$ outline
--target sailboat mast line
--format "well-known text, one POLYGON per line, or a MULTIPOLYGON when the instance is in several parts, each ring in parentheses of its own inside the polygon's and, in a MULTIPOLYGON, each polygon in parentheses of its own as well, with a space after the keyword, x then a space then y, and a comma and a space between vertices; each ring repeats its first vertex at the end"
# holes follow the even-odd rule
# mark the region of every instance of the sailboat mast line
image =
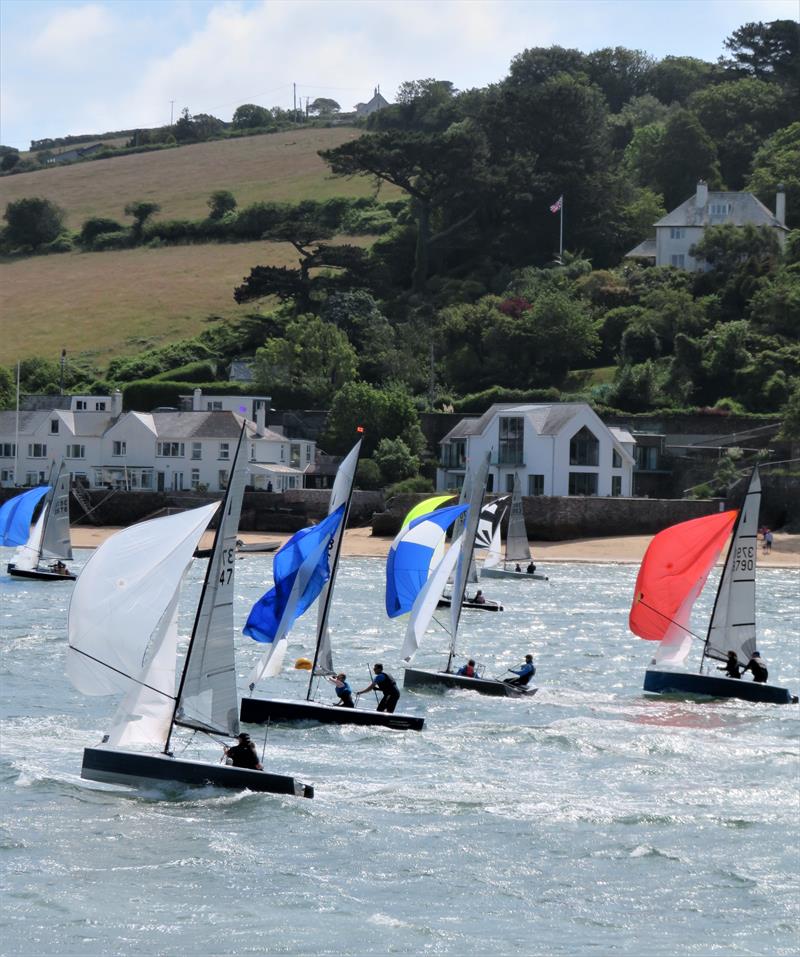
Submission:
POLYGON ((99 659, 74 646, 70 646, 69 650, 77 653, 124 677, 135 684, 153 691, 158 694, 170 700, 177 701, 176 697, 137 679, 99 659))
POLYGON ((690 636, 700 641, 707 641, 702 636, 698 635, 658 609, 650 605, 642 599, 639 599, 639 604, 658 615, 670 623, 675 625, 690 636))

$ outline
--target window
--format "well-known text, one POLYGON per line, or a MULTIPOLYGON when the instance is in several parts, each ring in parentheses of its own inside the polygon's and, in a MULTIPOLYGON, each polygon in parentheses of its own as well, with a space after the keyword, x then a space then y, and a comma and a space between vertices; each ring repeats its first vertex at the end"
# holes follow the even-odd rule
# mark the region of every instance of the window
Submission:
POLYGON ((487 478, 486 492, 491 493, 494 491, 494 474, 490 473, 487 478))
POLYGON ((514 473, 509 473, 506 477, 506 492, 513 492, 514 482, 514 473))
POLYGON ((670 263, 673 267, 684 268, 685 266, 685 254, 673 254, 670 258, 670 263))
POLYGON ((14 469, 0 469, 0 483, 4 483, 13 482, 14 478, 14 469))
POLYGON ((202 460, 202 442, 193 442, 191 448, 191 460, 202 460))
POLYGON ((28 486, 35 486, 39 484, 43 484, 45 480, 44 472, 30 471, 26 472, 25 485, 28 486))
POLYGON ((47 458, 47 448, 46 444, 34 443, 29 443, 28 448, 28 458, 47 458))
POLYGON ((457 468, 464 467, 466 459, 465 440, 457 440, 448 443, 442 446, 442 466, 445 468, 457 468))
POLYGON ((499 421, 499 448, 498 465, 519 465, 523 463, 523 438, 524 430, 522 417, 501 417, 499 421))
POLYGON ((106 401, 99 401, 95 403, 95 411, 106 411, 106 401))
POLYGON ((310 443, 305 444, 305 459, 306 465, 310 464, 311 460, 311 449, 312 447, 310 443))
POLYGON ((194 467, 191 471, 191 489, 196 491, 200 483, 200 470, 194 467))
POLYGON ((11 458, 15 457, 16 453, 15 443, 0 443, 0 457, 11 458))
POLYGON ((584 496, 592 496, 597 494, 598 477, 596 473, 583 473, 569 472, 569 495, 584 496))
POLYGON ((127 451, 126 446, 126 441, 114 441, 112 447, 112 455, 116 457, 125 456, 127 451))
POLYGON ((656 470, 658 467, 658 449, 654 446, 636 446, 635 453, 636 468, 640 470, 656 470))
POLYGON ((299 443, 292 443, 290 446, 290 458, 289 463, 292 468, 299 468, 301 464, 301 447, 299 443))
POLYGON ((183 480, 184 477, 182 472, 174 472, 172 478, 172 491, 179 491, 183 490, 184 485, 183 480))
POLYGON ((59 434, 59 419, 55 418, 50 421, 50 434, 59 434))
POLYGON ((223 405, 222 401, 207 401, 207 411, 222 411, 223 405))
POLYGON ((732 204, 725 202, 721 203, 711 204, 709 208, 710 215, 713 217, 726 217, 732 210, 732 204))
POLYGON ((142 489, 151 489, 153 484, 153 473, 150 471, 142 471, 141 476, 140 485, 142 489))
POLYGON ((587 427, 583 427, 573 437, 570 443, 570 465, 585 466, 597 466, 599 461, 599 442, 587 427))
POLYGON ((87 411, 87 404, 86 400, 79 399, 75 401, 75 407, 76 411, 87 411))
POLYGON ((157 457, 184 457, 184 444, 177 442, 157 442, 157 457))
POLYGON ((685 228, 679 227, 671 227, 670 230, 670 238, 680 240, 685 238, 685 228))
POLYGON ((222 469, 218 473, 218 484, 220 489, 223 490, 227 489, 228 481, 228 470, 222 469))
POLYGON ((229 460, 230 456, 230 443, 226 442, 221 442, 219 445, 219 453, 218 458, 221 460, 229 460))
POLYGON ((528 496, 540 496, 544 495, 544 474, 530 474, 528 477, 528 496))
POLYGON ((612 496, 622 496, 622 476, 612 476, 611 491, 612 496))
POLYGON ((66 447, 65 457, 70 458, 81 459, 85 458, 85 446, 80 444, 68 444, 66 447))
POLYGON ((615 448, 612 452, 612 468, 622 468, 622 459, 620 454, 615 448))

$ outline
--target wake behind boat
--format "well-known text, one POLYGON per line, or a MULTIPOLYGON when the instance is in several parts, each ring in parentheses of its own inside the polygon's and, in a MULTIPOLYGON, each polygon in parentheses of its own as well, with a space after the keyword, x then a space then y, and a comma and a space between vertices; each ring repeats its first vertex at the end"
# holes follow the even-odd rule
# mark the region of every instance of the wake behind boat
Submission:
POLYGON ((798 702, 788 689, 766 683, 768 673, 757 650, 755 619, 755 591, 758 520, 761 492, 759 472, 754 468, 741 510, 719 513, 675 525, 657 534, 649 545, 638 574, 630 617, 630 630, 644 639, 660 641, 654 658, 645 673, 644 691, 655 693, 685 694, 781 704, 798 702), (733 530, 703 648, 698 674, 686 671, 685 665, 694 635, 689 629, 690 615, 733 525, 733 530), (740 676, 745 665, 756 679, 748 682, 740 676), (724 669, 717 662, 727 662, 724 669))

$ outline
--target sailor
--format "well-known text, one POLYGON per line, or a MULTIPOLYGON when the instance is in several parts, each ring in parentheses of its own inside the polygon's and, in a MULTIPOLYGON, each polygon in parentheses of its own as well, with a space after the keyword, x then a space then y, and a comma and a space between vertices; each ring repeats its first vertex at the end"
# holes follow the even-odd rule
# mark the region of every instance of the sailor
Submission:
POLYGON ((529 574, 534 574, 536 569, 536 566, 532 560, 529 564, 526 569, 526 573, 529 574))
POLYGON ((762 683, 766 683, 768 679, 768 670, 758 651, 753 651, 747 664, 742 670, 741 675, 748 671, 752 672, 754 682, 762 683))
POLYGON ((741 666, 738 660, 738 656, 736 652, 731 650, 727 654, 727 660, 724 668, 718 668, 717 670, 723 671, 729 677, 738 679, 741 675, 741 666))
POLYGON ((475 595, 472 601, 477 604, 485 604, 486 602, 485 596, 483 594, 482 590, 477 590, 475 595))
POLYGON ((517 573, 521 573, 522 571, 521 567, 519 563, 516 563, 514 571, 517 573))
POLYGON ((505 683, 517 686, 526 686, 535 673, 536 669, 533 663, 533 658, 531 654, 525 655, 525 662, 521 665, 519 669, 508 669, 512 673, 518 677, 505 679, 505 683))
POLYGON ((67 575, 67 566, 61 560, 57 560, 51 567, 54 572, 60 575, 67 575))
POLYGON ((340 673, 335 676, 326 676, 335 686, 335 692, 339 700, 336 705, 349 708, 354 708, 354 701, 352 695, 352 688, 346 680, 346 673, 340 673))
POLYGON ((457 670, 457 675, 473 678, 477 677, 475 661, 473 659, 469 659, 467 663, 457 670))
POLYGON ((392 676, 384 671, 381 663, 376 663, 373 668, 374 674, 373 680, 369 686, 357 693, 361 695, 371 690, 381 691, 382 695, 377 707, 377 711, 393 713, 399 700, 400 694, 398 687, 392 676))
POLYGON ((251 740, 249 735, 245 733, 241 733, 237 736, 239 744, 225 749, 225 754, 229 763, 235 767, 257 770, 264 770, 258 759, 254 744, 251 740))

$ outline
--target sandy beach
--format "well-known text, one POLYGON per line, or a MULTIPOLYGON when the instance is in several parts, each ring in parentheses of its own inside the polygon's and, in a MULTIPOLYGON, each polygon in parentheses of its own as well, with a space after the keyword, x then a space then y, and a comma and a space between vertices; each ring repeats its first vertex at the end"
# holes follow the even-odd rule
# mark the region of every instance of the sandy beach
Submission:
MULTIPOLYGON (((536 562, 609 562, 639 564, 652 536, 623 536, 549 542, 531 541, 531 548, 536 562)), ((370 528, 355 528, 346 531, 342 555, 349 557, 386 557, 392 538, 372 536, 370 528)), ((758 563, 763 567, 800 568, 800 535, 775 533, 772 551, 766 555, 759 549, 758 563)), ((94 548, 119 529, 110 527, 71 527, 72 547, 83 548, 94 548)), ((276 541, 282 544, 289 538, 290 534, 242 532, 241 539, 247 543, 276 541)), ((206 533, 200 547, 211 547, 214 533, 206 533)))

